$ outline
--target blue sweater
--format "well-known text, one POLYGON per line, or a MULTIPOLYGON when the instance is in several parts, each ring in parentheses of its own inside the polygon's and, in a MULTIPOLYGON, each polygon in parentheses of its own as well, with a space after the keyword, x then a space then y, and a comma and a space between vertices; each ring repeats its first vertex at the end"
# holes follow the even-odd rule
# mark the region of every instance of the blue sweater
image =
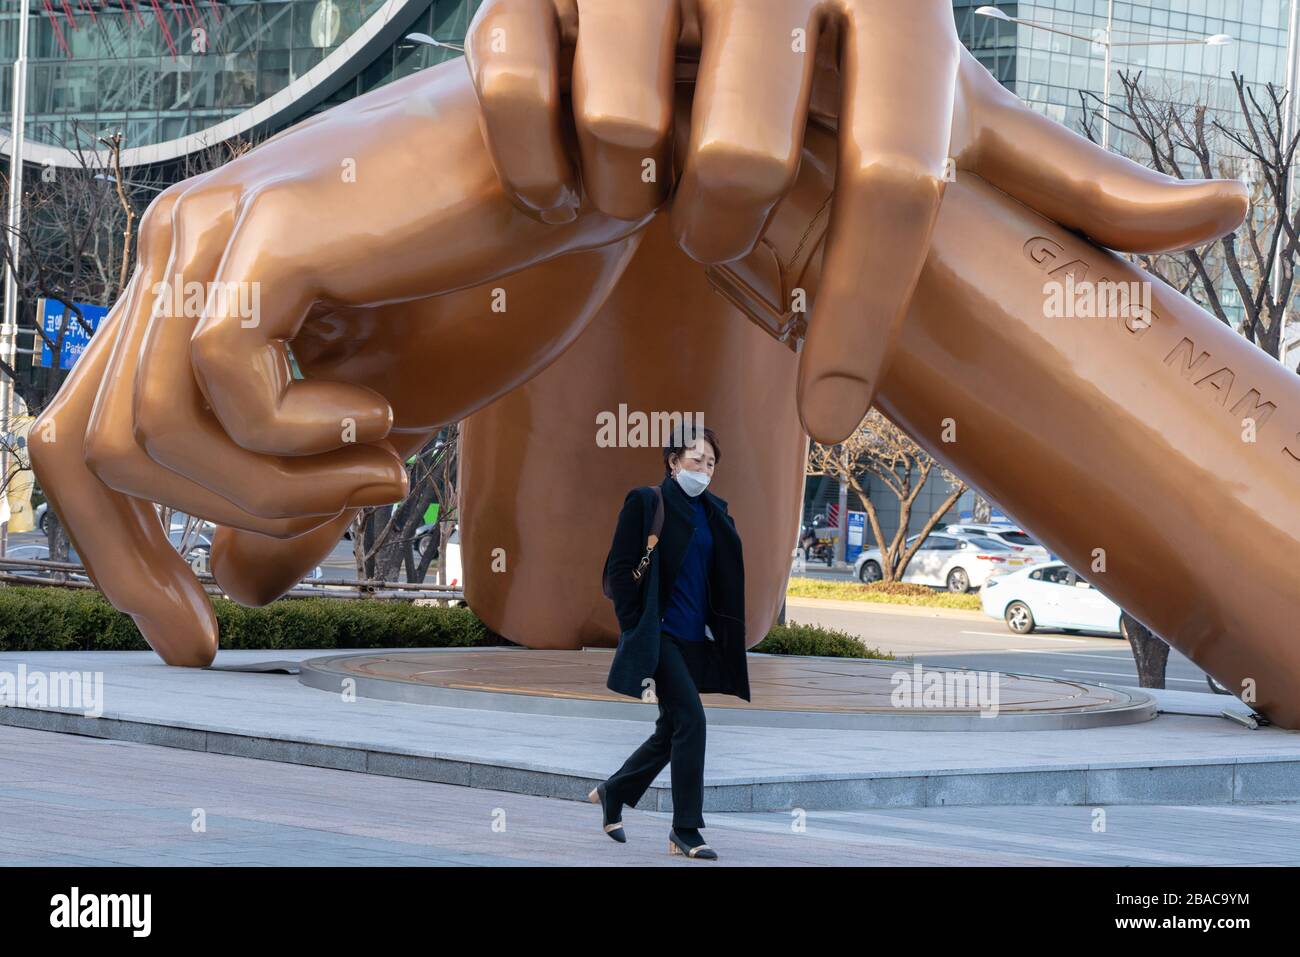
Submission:
POLYGON ((668 604, 661 619, 662 630, 683 640, 692 641, 706 641, 705 629, 708 606, 708 576, 712 558, 713 541, 707 520, 707 512, 700 495, 690 500, 693 508, 693 531, 668 604))

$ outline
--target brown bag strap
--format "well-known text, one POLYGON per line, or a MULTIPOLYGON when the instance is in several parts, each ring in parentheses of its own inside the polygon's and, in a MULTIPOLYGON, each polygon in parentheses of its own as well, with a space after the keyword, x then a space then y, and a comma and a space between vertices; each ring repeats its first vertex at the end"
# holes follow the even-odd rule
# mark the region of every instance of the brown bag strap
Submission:
POLYGON ((651 486, 656 498, 656 507, 650 532, 647 538, 645 553, 637 567, 633 572, 633 579, 639 581, 651 562, 652 554, 661 536, 664 519, 664 507, 661 489, 657 486, 651 486))

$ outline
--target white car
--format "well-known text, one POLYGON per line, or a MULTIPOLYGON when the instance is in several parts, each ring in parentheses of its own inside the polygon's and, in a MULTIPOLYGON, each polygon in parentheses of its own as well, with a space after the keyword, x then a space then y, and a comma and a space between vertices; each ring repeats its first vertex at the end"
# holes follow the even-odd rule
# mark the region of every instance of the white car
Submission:
MULTIPOLYGON (((464 587, 460 542, 459 525, 456 524, 448 537, 444 567, 445 585, 453 587, 464 587)), ((440 527, 436 524, 426 524, 416 530, 416 549, 420 556, 426 555, 428 549, 436 547, 440 527)))
POLYGON ((980 597, 984 612, 991 617, 1004 620, 1011 631, 1017 634, 1028 634, 1037 628, 1097 632, 1120 635, 1121 608, 1063 563, 1048 561, 987 581, 980 597))
MULTIPOLYGON (((1009 545, 989 538, 963 538, 942 534, 931 534, 909 563, 902 577, 903 582, 943 587, 953 592, 964 593, 983 585, 991 578, 1016 569, 1029 562, 1009 545)), ((872 548, 861 553, 855 561, 855 576, 866 583, 882 580, 882 566, 880 549, 872 548)), ((907 539, 906 547, 911 547, 917 536, 907 539)))
POLYGON ((944 534, 949 534, 964 538, 990 538, 1020 550, 1021 555, 1033 563, 1052 561, 1053 557, 1049 551, 1024 531, 1014 526, 963 523, 944 526, 940 531, 944 534))
POLYGON ((446 585, 464 588, 464 581, 461 557, 459 529, 458 525, 448 537, 445 560, 445 567, 444 571, 446 585))

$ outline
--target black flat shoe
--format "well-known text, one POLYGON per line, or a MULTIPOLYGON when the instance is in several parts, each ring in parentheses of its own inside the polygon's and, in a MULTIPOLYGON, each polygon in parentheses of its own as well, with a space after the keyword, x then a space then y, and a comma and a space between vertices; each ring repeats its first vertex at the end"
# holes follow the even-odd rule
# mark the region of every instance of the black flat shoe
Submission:
POLYGON ((588 794, 588 800, 592 803, 601 804, 604 818, 603 827, 605 832, 615 841, 621 843, 626 843, 626 838, 621 820, 609 821, 609 810, 606 800, 606 784, 602 782, 588 794))
POLYGON ((718 859, 717 853, 705 843, 692 844, 686 841, 675 829, 670 829, 669 855, 683 855, 689 858, 696 859, 714 860, 718 859))

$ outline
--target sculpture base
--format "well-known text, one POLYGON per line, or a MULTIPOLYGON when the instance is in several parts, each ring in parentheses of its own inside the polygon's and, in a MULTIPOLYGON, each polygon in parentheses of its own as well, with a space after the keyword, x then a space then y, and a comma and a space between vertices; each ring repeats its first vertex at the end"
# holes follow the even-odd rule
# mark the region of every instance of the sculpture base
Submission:
MULTIPOLYGON (((1068 730, 1137 723, 1156 717, 1155 700, 1138 689, 1105 688, 1069 680, 1018 674, 989 674, 930 668, 904 661, 763 655, 751 653, 748 666, 753 701, 722 695, 703 695, 709 723, 743 726, 935 731, 1068 730), (952 688, 946 695, 935 689, 952 688)), ((625 720, 654 717, 658 707, 611 692, 604 686, 612 654, 609 649, 549 650, 485 648, 481 649, 440 649, 327 656, 303 661, 298 681, 310 687, 337 693, 351 687, 359 697, 479 710, 625 720)))

